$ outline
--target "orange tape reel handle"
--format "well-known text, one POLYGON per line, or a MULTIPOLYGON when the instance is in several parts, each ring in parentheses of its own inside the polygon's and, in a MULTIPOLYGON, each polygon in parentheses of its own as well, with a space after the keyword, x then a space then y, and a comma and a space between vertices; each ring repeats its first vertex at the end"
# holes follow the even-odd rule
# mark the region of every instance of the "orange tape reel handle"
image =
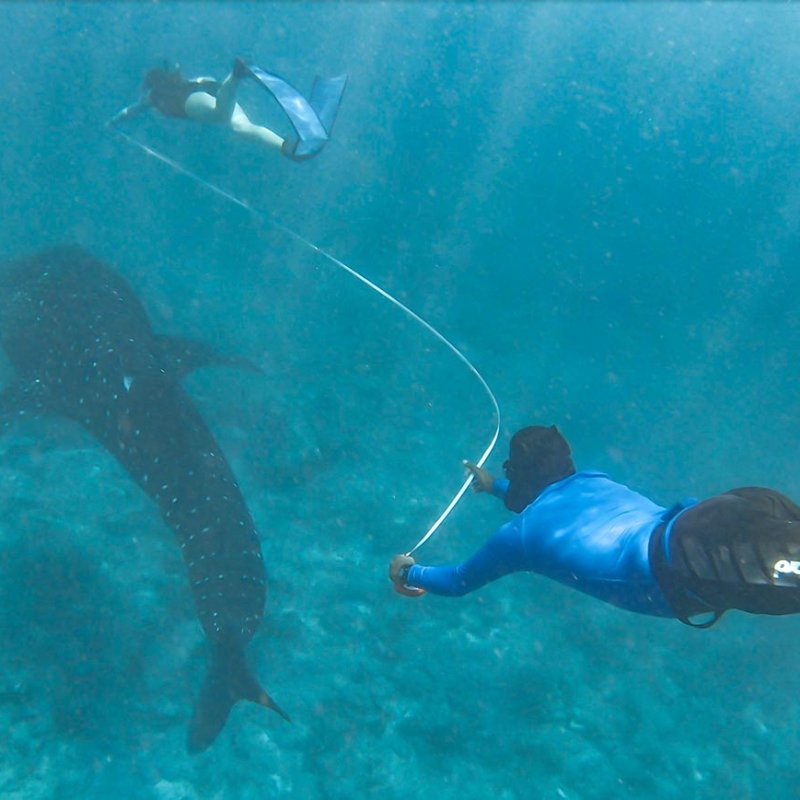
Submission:
POLYGON ((395 592, 408 597, 419 597, 427 593, 424 589, 413 587, 400 583, 393 583, 393 585, 395 592))

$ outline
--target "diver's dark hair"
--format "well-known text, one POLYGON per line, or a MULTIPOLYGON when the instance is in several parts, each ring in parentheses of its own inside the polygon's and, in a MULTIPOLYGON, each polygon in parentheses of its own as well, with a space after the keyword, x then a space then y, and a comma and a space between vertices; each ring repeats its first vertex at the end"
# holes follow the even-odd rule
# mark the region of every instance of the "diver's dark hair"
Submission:
POLYGON ((185 79, 182 74, 179 65, 164 60, 162 66, 154 67, 146 72, 143 82, 144 89, 156 89, 169 87, 178 84, 183 83, 185 79))
POLYGON ((509 459, 503 466, 510 484, 504 504, 511 510, 521 511, 536 498, 546 486, 563 479, 576 472, 568 442, 554 425, 549 427, 543 426, 528 426, 516 432, 511 439, 509 449, 509 459))

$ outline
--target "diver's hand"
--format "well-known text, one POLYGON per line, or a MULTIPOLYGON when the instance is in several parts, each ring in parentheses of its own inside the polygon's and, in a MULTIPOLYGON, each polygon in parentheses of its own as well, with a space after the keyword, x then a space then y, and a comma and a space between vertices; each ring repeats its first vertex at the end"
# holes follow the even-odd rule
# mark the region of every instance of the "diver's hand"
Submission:
POLYGON ((390 563, 389 570, 389 578, 394 583, 404 585, 406 581, 408 570, 416 563, 413 557, 402 554, 398 554, 393 557, 390 563))
POLYGON ((415 560, 410 556, 402 554, 398 554, 393 557, 389 567, 389 578, 393 583, 393 587, 396 592, 405 596, 412 597, 419 597, 425 594, 425 590, 415 587, 406 585, 408 570, 415 564, 415 560))
POLYGON ((109 120, 107 124, 110 127, 116 126, 125 121, 131 119, 141 113, 144 107, 142 104, 137 103, 122 109, 109 120))
POLYGON ((464 460, 462 464, 473 477, 472 486, 474 492, 485 492, 489 493, 493 490, 494 478, 487 470, 468 461, 464 460))
POLYGON ((113 116, 106 124, 109 126, 114 126, 119 124, 125 120, 128 116, 128 108, 126 107, 113 116))
POLYGON ((108 127, 117 125, 126 120, 131 119, 139 115, 148 109, 152 104, 149 93, 142 96, 137 102, 122 109, 107 122, 108 127))

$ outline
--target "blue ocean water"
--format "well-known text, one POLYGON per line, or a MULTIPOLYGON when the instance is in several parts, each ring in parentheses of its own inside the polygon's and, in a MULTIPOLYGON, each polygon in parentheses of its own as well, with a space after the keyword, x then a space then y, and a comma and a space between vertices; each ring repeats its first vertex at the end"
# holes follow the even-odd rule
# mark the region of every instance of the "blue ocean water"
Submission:
MULTIPOLYGON (((508 434, 530 422, 558 423, 581 466, 600 468, 663 504, 744 484, 773 486, 797 499, 799 290, 800 11, 792 5, 741 3, 20 3, 0 5, 4 91, 0 240, 4 259, 62 241, 81 243, 127 276, 159 331, 193 337, 257 362, 263 376, 231 369, 203 369, 186 382, 232 464, 260 531, 270 581, 264 625, 248 649, 253 668, 294 722, 289 725, 260 707, 238 705, 213 749, 195 758, 184 753, 185 730, 208 657, 174 536, 127 474, 85 434, 56 419, 16 424, 0 438, 0 796, 7 798, 410 798, 791 798, 798 784, 797 621, 731 614, 709 632, 622 612, 531 575, 514 575, 460 600, 400 598, 385 579, 388 559, 416 542, 459 485, 461 458, 477 458, 492 434, 492 409, 475 380, 445 348, 379 297, 267 221, 273 217, 378 282, 446 334, 473 360, 495 391, 503 412, 501 443, 487 465, 498 471, 508 434), (151 116, 125 129, 265 213, 256 217, 110 134, 104 121, 136 97, 143 72, 165 57, 180 62, 186 74, 224 76, 238 53, 308 90, 315 75, 350 74, 334 137, 318 158, 300 165, 216 130, 151 116)), ((429 564, 463 558, 508 517, 496 503, 469 495, 418 556, 429 564)), ((279 128, 286 123, 253 85, 239 99, 255 119, 279 128)))

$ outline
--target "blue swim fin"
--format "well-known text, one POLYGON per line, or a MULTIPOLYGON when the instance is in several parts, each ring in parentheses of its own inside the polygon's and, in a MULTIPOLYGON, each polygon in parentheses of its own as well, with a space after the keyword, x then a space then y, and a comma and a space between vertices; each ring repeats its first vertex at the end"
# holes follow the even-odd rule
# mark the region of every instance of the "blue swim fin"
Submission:
POLYGON ((316 78, 313 85, 310 102, 284 79, 255 65, 246 65, 248 73, 269 92, 273 95, 291 122, 296 135, 286 139, 282 148, 282 153, 293 160, 300 161, 310 158, 318 154, 330 137, 347 80, 346 74, 330 78, 316 78))

